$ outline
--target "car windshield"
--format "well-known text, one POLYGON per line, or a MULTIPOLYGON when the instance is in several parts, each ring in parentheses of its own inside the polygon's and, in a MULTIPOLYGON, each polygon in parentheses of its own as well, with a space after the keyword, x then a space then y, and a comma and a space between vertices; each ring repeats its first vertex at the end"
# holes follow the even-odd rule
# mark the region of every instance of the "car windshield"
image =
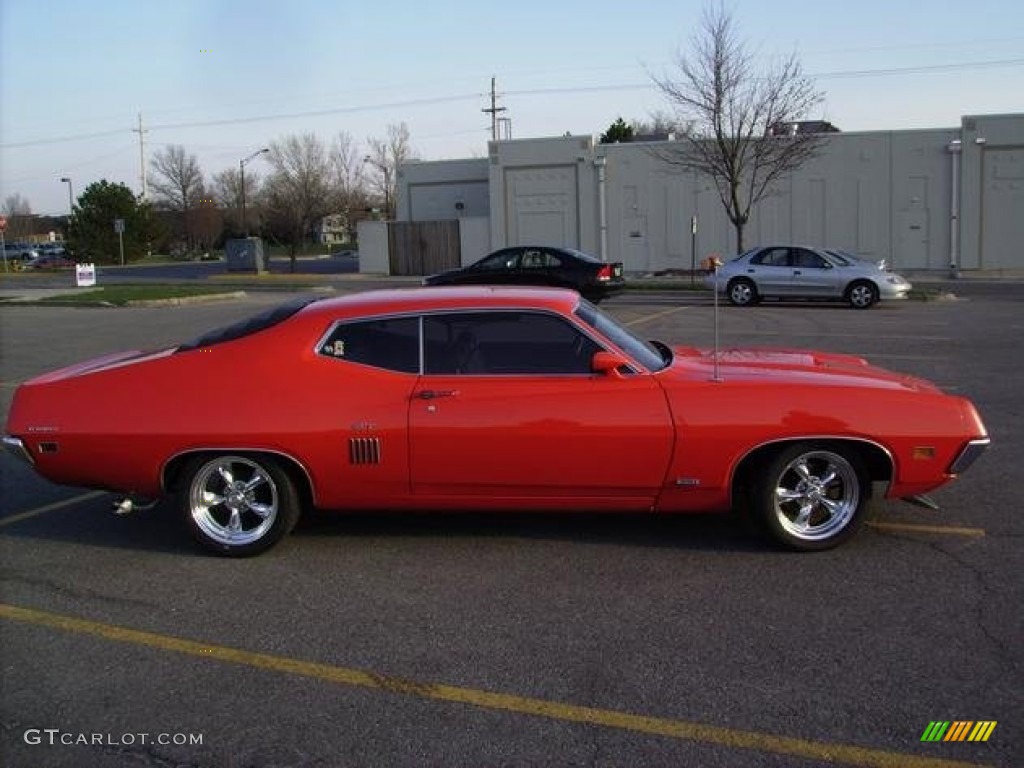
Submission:
POLYGON ((646 341, 636 335, 587 300, 581 299, 575 313, 581 320, 611 341, 629 356, 651 371, 663 370, 671 362, 672 354, 667 346, 646 341))
POLYGON ((841 264, 849 266, 858 264, 861 260, 854 255, 841 250, 829 249, 826 253, 841 264))

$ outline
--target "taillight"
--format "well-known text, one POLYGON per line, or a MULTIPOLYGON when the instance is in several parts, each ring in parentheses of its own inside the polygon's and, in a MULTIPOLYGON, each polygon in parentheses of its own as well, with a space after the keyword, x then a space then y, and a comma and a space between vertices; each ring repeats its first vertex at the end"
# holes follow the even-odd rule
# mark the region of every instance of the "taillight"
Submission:
POLYGON ((613 273, 612 266, 609 264, 604 264, 599 270, 597 274, 597 279, 604 281, 612 279, 613 273))

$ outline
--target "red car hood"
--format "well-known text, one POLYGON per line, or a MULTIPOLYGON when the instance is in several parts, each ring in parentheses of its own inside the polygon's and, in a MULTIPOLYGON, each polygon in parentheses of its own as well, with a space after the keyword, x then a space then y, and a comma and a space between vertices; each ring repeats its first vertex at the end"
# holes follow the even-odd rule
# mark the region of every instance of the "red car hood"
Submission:
MULTIPOLYGON (((718 355, 718 375, 725 380, 763 380, 769 378, 777 382, 832 384, 838 386, 863 386, 883 388, 898 388, 938 392, 938 388, 930 382, 919 378, 897 373, 871 365, 866 359, 852 355, 795 349, 760 348, 721 350, 718 355)), ((689 378, 714 375, 714 351, 689 347, 674 347, 673 370, 689 378)))

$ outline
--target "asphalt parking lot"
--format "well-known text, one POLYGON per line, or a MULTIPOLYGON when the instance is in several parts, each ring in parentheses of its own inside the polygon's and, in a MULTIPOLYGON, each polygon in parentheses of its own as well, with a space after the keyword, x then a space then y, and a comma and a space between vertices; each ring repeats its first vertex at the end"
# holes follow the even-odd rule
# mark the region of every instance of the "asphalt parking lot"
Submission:
MULTIPOLYGON (((896 502, 879 503, 868 528, 838 550, 808 556, 772 550, 748 526, 726 517, 363 515, 304 521, 285 543, 259 558, 237 561, 206 556, 193 547, 167 505, 121 518, 110 514, 111 495, 49 485, 6 455, 0 456, 0 627, 3 651, 1 764, 16 766, 814 766, 826 764, 881 766, 1022 765, 1024 596, 1019 458, 1023 451, 1024 289, 960 301, 902 302, 862 312, 824 304, 721 309, 721 336, 726 345, 809 347, 864 355, 879 365, 922 376, 975 401, 990 430, 994 446, 960 481, 933 494, 943 507, 937 514, 896 502), (988 742, 921 742, 922 735, 932 721, 996 721, 988 742)), ((261 293, 239 301, 181 307, 102 309, 0 306, 0 403, 5 414, 18 381, 104 351, 171 344, 284 299, 261 293)), ((630 293, 603 306, 635 329, 673 343, 712 344, 712 311, 707 302, 675 295, 630 293)))

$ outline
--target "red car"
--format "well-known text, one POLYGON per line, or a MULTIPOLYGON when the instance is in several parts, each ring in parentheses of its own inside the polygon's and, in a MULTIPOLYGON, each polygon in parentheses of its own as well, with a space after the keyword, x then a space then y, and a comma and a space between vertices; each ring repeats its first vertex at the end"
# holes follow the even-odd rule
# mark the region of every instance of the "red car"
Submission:
POLYGON ((110 355, 38 377, 17 388, 2 442, 54 483, 106 489, 128 495, 121 507, 175 493, 185 522, 204 546, 235 557, 264 551, 290 532, 302 509, 701 512, 744 507, 760 518, 774 539, 793 549, 814 550, 835 546, 856 532, 877 481, 889 498, 917 499, 963 472, 990 442, 972 403, 943 393, 928 382, 873 367, 858 357, 801 351, 751 350, 715 353, 642 340, 572 291, 535 288, 440 288, 384 291, 293 303, 170 349, 110 355))

